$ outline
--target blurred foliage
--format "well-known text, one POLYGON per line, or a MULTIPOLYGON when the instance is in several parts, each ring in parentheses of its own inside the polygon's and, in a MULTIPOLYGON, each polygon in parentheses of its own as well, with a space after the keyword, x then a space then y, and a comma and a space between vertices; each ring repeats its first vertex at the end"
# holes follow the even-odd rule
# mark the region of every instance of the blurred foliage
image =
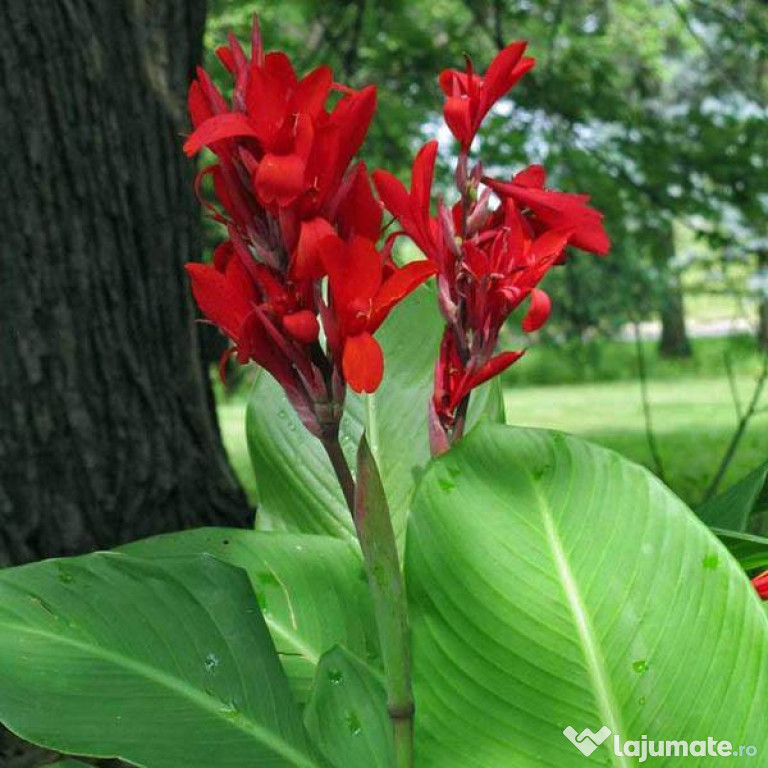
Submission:
POLYGON ((440 181, 447 190, 454 148, 439 119, 442 100, 435 77, 443 67, 462 67, 467 52, 482 72, 498 49, 511 40, 527 39, 538 64, 490 118, 481 134, 480 153, 484 163, 495 175, 506 176, 530 162, 542 162, 549 170, 550 185, 569 191, 588 191, 605 217, 615 246, 608 260, 579 256, 549 277, 546 287, 554 295, 556 311, 551 327, 571 338, 593 329, 609 334, 627 320, 645 318, 658 307, 677 272, 694 268, 701 277, 698 290, 765 292, 765 281, 751 281, 760 253, 768 251, 766 212, 768 208, 768 126, 766 105, 768 69, 768 4, 755 0, 408 0, 326 2, 315 0, 283 0, 279 3, 250 0, 211 0, 207 38, 208 68, 218 80, 223 74, 212 52, 230 30, 246 41, 252 16, 259 15, 268 47, 287 50, 301 72, 327 61, 339 81, 358 87, 372 81, 379 86, 379 108, 364 152, 370 166, 385 166, 407 178, 413 153, 423 140, 439 135, 443 152, 440 181))
MULTIPOLYGON (((638 378, 638 365, 636 348, 633 343, 595 338, 584 342, 573 341, 559 344, 556 349, 551 345, 534 345, 527 351, 524 364, 512 366, 503 375, 504 385, 509 387, 625 381, 632 381, 638 378)), ((736 335, 717 338, 697 338, 693 340, 694 356, 686 359, 670 359, 660 356, 655 343, 643 341, 643 351, 648 378, 654 381, 678 381, 725 377, 729 365, 733 374, 751 383, 761 370, 761 354, 754 337, 746 335, 736 335)))

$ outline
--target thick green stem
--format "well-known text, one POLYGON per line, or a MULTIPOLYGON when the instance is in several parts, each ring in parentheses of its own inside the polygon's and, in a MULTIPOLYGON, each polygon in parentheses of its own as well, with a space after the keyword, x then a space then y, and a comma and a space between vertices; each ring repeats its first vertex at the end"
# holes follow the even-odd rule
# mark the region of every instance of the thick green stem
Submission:
POLYGON ((397 720, 393 719, 393 727, 395 750, 395 764, 397 768, 411 768, 413 765, 413 714, 407 719, 397 720))
POLYGON ((392 723, 397 768, 413 768, 413 726, 414 704, 412 690, 407 605, 403 576, 399 564, 396 542, 385 494, 374 458, 364 435, 361 441, 358 453, 354 514, 354 518, 372 598, 384 665, 388 712, 392 723))

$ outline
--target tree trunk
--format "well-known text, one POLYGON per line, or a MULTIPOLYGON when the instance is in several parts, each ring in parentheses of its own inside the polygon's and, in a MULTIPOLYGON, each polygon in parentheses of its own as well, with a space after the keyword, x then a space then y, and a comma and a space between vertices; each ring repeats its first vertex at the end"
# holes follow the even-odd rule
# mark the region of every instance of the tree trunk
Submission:
POLYGON ((206 0, 2 0, 0 10, 0 160, 3 173, 0 206, 0 470, 0 565, 108 547, 150 534, 205 524, 244 524, 248 517, 247 503, 225 457, 211 405, 210 386, 201 361, 193 310, 181 264, 200 250, 199 214, 191 191, 193 170, 179 149, 185 121, 185 88, 200 55, 206 0))
POLYGON ((765 287, 768 280, 768 250, 759 251, 758 258, 758 272, 761 276, 761 289, 763 292, 758 304, 758 345, 761 350, 768 352, 768 288, 765 287))
POLYGON ((670 265, 675 255, 674 231, 670 222, 660 222, 654 238, 654 258, 662 284, 662 292, 660 300, 661 333, 659 343, 659 354, 664 357, 673 358, 685 358, 691 356, 692 350, 686 329, 684 299, 682 286, 679 276, 673 272, 670 265))
POLYGON ((670 358, 686 358, 691 356, 692 350, 686 329, 683 292, 679 280, 675 278, 669 285, 666 295, 663 299, 664 303, 661 309, 661 334, 659 344, 659 351, 662 356, 670 358))

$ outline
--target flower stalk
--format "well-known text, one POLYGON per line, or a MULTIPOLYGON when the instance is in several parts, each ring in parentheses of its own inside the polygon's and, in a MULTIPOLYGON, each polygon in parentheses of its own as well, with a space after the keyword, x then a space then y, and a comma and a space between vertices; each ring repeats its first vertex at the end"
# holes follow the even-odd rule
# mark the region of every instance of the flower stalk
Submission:
POLYGON ((346 504, 354 519, 355 493, 355 483, 348 465, 343 453, 338 435, 338 428, 331 434, 324 434, 321 439, 324 448, 332 466, 344 496, 346 504))

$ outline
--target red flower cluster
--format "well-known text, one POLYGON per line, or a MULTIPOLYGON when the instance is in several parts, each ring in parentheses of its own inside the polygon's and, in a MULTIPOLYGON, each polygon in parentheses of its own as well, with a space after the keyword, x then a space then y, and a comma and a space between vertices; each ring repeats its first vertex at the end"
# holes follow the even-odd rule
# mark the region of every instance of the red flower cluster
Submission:
POLYGON ((550 299, 537 286, 551 267, 563 261, 566 246, 570 245, 600 254, 607 253, 610 244, 597 211, 588 206, 588 197, 545 189, 545 169, 532 165, 506 182, 484 176, 480 166, 469 169, 467 153, 485 115, 534 64, 533 59, 523 57, 525 43, 513 43, 496 56, 484 78, 474 73, 468 60, 466 73, 450 70, 441 73, 439 81, 447 97, 444 112, 446 122, 460 144, 456 178, 460 200, 449 210, 438 200, 436 216, 431 214, 431 190, 438 143, 427 143, 415 158, 409 192, 392 174, 379 170, 372 176, 384 205, 438 270, 438 300, 446 324, 436 371, 430 423, 433 451, 441 452, 463 432, 469 392, 519 359, 523 351, 495 352, 500 330, 509 315, 530 296, 530 303, 521 327, 527 332, 538 330, 550 316, 550 299), (492 209, 491 198, 495 193, 498 205, 492 209))
POLYGON ((228 103, 203 69, 189 90, 189 110, 195 130, 184 145, 189 156, 208 146, 218 160, 199 174, 196 188, 210 174, 218 206, 201 201, 227 229, 230 238, 216 249, 213 265, 187 264, 193 292, 203 314, 232 340, 239 362, 256 361, 278 380, 306 426, 320 437, 337 429, 347 383, 357 391, 374 391, 384 373, 381 350, 372 335, 396 303, 436 271, 430 261, 417 262, 400 269, 374 245, 380 234, 382 211, 373 196, 365 165, 349 165, 364 140, 374 112, 376 96, 373 86, 356 91, 334 83, 330 68, 322 66, 299 79, 285 53, 264 53, 259 28, 255 22, 249 59, 235 38, 216 52, 234 80, 232 103, 228 103), (344 94, 330 111, 327 104, 332 89, 344 94), (327 275, 329 289, 325 297, 321 282, 327 275), (327 344, 320 342, 321 323, 327 344))

